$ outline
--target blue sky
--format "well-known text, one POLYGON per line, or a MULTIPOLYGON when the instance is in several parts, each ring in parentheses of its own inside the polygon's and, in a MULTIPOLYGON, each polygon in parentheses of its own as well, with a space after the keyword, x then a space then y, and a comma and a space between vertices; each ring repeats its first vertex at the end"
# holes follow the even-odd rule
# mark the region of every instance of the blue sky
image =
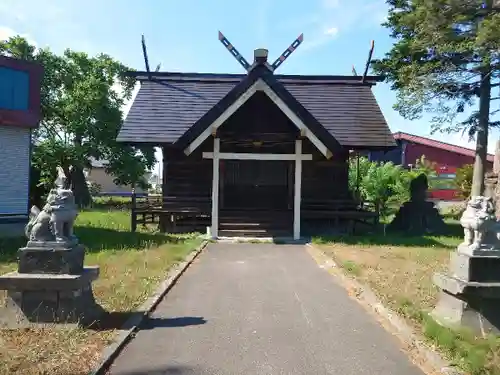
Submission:
MULTIPOLYGON (((363 71, 371 41, 375 40, 375 59, 390 49, 392 43, 387 30, 380 25, 387 13, 385 0, 268 0, 242 1, 218 0, 167 0, 117 1, 89 0, 85 1, 65 0, 1 0, 0 5, 0 39, 15 34, 22 34, 40 46, 48 46, 57 52, 69 48, 93 54, 104 52, 137 69, 144 69, 140 42, 141 34, 146 36, 150 63, 153 68, 161 62, 162 70, 177 71, 243 73, 243 69, 218 41, 217 33, 220 29, 247 59, 251 61, 254 48, 263 47, 269 49, 270 61, 279 56, 300 33, 304 33, 304 42, 278 70, 283 74, 350 74, 353 63, 359 73, 363 71)), ((403 119, 392 107, 396 99, 387 84, 380 84, 373 90, 392 131, 403 131, 430 137, 430 126, 427 120, 410 121, 403 119)), ((462 134, 453 135, 435 134, 432 138, 474 148, 462 134)), ((498 133, 490 135, 489 149, 492 153, 498 133)))

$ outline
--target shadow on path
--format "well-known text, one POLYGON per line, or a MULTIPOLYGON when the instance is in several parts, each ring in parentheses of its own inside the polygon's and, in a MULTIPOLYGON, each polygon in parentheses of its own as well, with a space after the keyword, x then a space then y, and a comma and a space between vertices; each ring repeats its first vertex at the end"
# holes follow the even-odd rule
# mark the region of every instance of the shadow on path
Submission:
POLYGON ((159 246, 168 243, 177 243, 182 242, 182 239, 164 234, 156 233, 150 233, 123 231, 113 229, 87 226, 77 226, 74 231, 81 243, 85 245, 86 251, 90 253, 97 252, 108 249, 141 249, 152 246, 159 246))
POLYGON ((384 234, 379 232, 368 234, 342 235, 331 235, 315 236, 312 241, 319 244, 340 243, 351 245, 365 245, 386 246, 429 247, 441 247, 451 249, 455 249, 458 244, 462 241, 463 233, 463 229, 459 223, 447 223, 445 230, 440 235, 431 235, 411 236, 407 234, 394 232, 384 234))
POLYGON ((198 375, 207 374, 207 372, 199 368, 195 368, 188 366, 167 366, 167 367, 151 369, 138 370, 126 371, 112 372, 113 375, 198 375))
POLYGON ((147 330, 157 328, 171 328, 193 326, 202 325, 208 322, 202 317, 187 317, 165 318, 161 318, 149 317, 144 323, 141 327, 141 330, 147 330))
MULTIPOLYGON (((84 245, 87 253, 93 253, 105 250, 128 250, 132 249, 139 250, 150 247, 157 247, 167 243, 172 244, 183 243, 185 239, 161 233, 149 233, 124 231, 115 229, 87 226, 75 226, 75 233, 78 238, 80 243, 84 245)), ((13 238, 0 238, 0 263, 8 263, 17 261, 18 252, 19 248, 26 246, 27 240, 25 237, 17 237, 13 238)))
MULTIPOLYGON (((127 330, 132 328, 137 323, 128 321, 133 315, 137 313, 137 316, 143 312, 129 312, 125 311, 123 312, 107 312, 96 322, 90 325, 88 328, 96 331, 101 331, 119 329, 127 330)), ((169 328, 193 326, 205 324, 208 321, 202 317, 186 317, 164 318, 149 317, 145 319, 140 327, 140 330, 150 330, 156 328, 169 328)))

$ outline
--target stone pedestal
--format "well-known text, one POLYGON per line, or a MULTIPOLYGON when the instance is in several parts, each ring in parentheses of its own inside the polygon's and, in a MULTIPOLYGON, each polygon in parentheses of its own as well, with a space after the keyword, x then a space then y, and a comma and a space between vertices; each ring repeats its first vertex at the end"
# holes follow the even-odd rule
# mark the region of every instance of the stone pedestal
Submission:
POLYGON ((19 262, 18 271, 21 273, 37 273, 60 274, 78 274, 82 273, 84 260, 85 250, 84 246, 76 243, 66 243, 29 241, 26 247, 19 249, 19 262))
POLYGON ((46 242, 29 241, 26 247, 19 249, 19 258, 18 271, 0 276, 0 290, 7 290, 7 297, 4 305, 0 312, 0 327, 7 328, 13 328, 52 323, 81 324, 89 324, 96 320, 103 311, 94 299, 91 283, 99 277, 99 267, 84 267, 84 246, 75 243, 50 241, 46 242))
POLYGON ((484 334, 489 332, 500 333, 500 250, 484 249, 475 249, 469 246, 461 245, 451 256, 448 274, 435 274, 433 281, 441 290, 439 300, 432 314, 437 321, 448 326, 465 326, 480 334, 484 334))

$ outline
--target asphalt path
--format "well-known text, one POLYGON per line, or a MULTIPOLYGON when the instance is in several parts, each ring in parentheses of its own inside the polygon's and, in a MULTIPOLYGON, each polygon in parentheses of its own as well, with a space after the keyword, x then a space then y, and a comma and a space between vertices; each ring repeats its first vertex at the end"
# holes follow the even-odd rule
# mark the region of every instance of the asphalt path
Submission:
POLYGON ((227 375, 243 374, 254 375, 302 374, 374 375, 423 375, 422 371, 412 364, 400 349, 398 340, 386 331, 325 271, 321 270, 302 245, 246 244, 218 244, 210 244, 179 280, 137 334, 118 356, 110 370, 111 375, 227 375))

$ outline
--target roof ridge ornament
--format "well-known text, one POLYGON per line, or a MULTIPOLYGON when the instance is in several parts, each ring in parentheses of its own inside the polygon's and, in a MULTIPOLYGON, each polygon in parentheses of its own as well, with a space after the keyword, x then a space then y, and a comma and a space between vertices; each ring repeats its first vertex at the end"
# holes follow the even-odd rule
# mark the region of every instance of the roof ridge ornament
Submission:
POLYGON ((277 69, 298 47, 303 41, 303 33, 301 33, 298 37, 298 38, 294 40, 290 46, 275 60, 271 66, 273 71, 277 69))
MULTIPOLYGON (((148 56, 147 51, 145 37, 143 33, 142 35, 142 39, 141 39, 143 54, 146 70, 148 74, 148 79, 153 82, 153 78, 150 69, 148 56)), ((155 72, 159 72, 159 71, 161 67, 161 63, 159 63, 156 68, 155 71, 155 72)))
POLYGON ((219 30, 218 35, 219 39, 221 42, 226 48, 233 56, 245 69, 245 70, 250 71, 251 67, 247 60, 241 55, 238 51, 220 31, 219 30))
POLYGON ((291 45, 270 65, 267 62, 267 49, 261 48, 255 50, 254 53, 255 62, 251 65, 248 62, 229 41, 219 30, 218 37, 221 42, 226 48, 240 64, 244 67, 247 72, 250 72, 255 66, 259 64, 263 64, 273 73, 298 47, 303 41, 303 33, 299 35, 299 37, 293 41, 291 45))
MULTIPOLYGON (((365 83, 365 82, 368 72, 372 60, 372 56, 374 51, 374 40, 371 41, 371 46, 369 52, 363 75, 361 78, 361 83, 365 83)), ((352 65, 352 73, 354 76, 358 76, 357 72, 354 65, 352 65)))

